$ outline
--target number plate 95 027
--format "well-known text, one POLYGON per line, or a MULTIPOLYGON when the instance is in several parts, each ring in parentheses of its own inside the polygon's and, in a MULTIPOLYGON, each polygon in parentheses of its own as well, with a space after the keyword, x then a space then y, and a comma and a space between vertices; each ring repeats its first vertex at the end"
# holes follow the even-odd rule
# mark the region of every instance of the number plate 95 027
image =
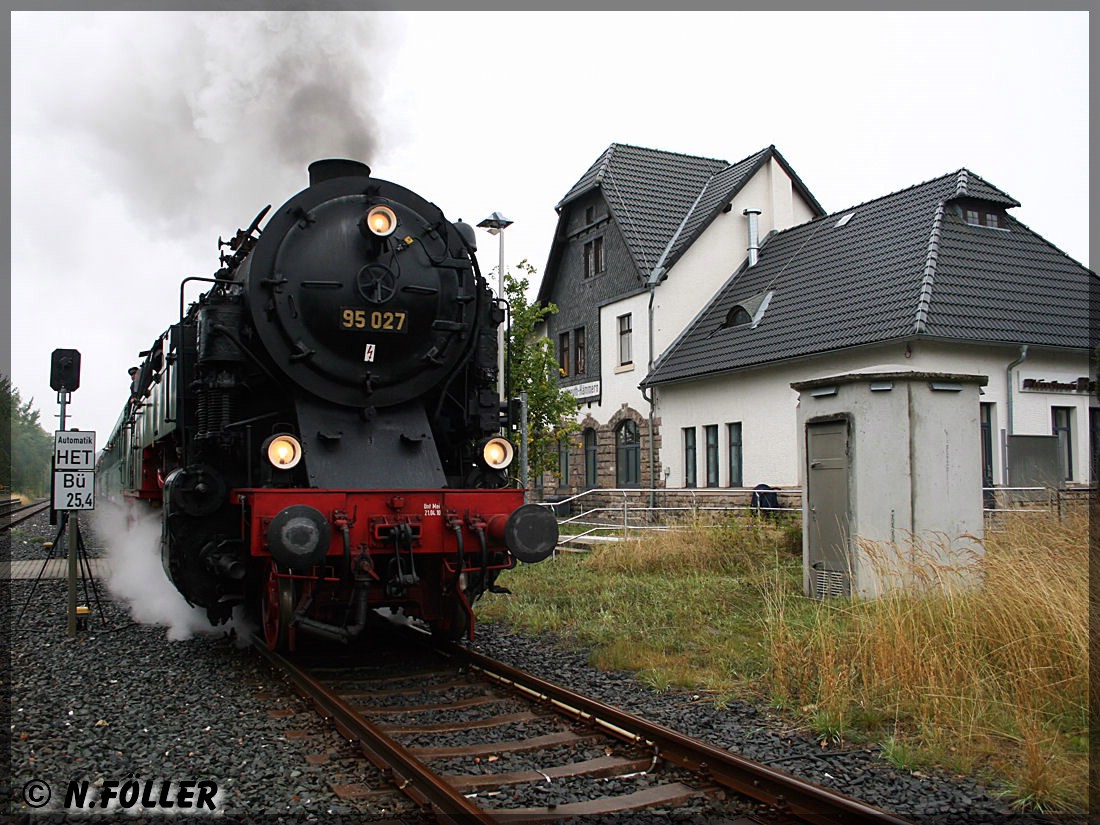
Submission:
POLYGON ((340 328, 347 330, 368 330, 379 332, 405 333, 407 329, 407 313, 403 311, 389 311, 348 308, 340 308, 340 328))

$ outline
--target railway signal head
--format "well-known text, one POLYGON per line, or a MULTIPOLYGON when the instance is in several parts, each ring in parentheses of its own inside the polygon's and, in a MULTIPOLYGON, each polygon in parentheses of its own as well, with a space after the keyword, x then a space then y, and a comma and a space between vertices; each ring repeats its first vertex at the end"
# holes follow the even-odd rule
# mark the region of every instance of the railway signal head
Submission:
POLYGON ((50 385, 52 389, 58 392, 70 392, 76 390, 79 386, 80 362, 80 352, 74 349, 55 349, 52 354, 51 361, 51 370, 50 385))

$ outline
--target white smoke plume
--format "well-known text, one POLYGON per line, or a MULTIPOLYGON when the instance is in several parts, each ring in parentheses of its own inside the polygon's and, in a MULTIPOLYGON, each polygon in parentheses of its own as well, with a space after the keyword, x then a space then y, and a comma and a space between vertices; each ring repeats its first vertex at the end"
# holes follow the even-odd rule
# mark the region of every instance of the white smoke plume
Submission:
POLYGON ((84 137, 81 143, 97 167, 106 191, 115 191, 132 214, 152 229, 192 232, 206 229, 212 219, 244 224, 275 195, 289 194, 305 187, 307 163, 323 157, 346 157, 370 163, 377 137, 372 115, 381 95, 371 90, 369 66, 375 53, 377 16, 363 12, 249 12, 135 12, 89 14, 87 38, 102 32, 104 42, 116 45, 102 60, 74 68, 64 97, 43 104, 49 118, 84 137))
POLYGON ((163 569, 160 556, 161 523, 158 512, 130 502, 102 499, 96 503, 93 522, 96 533, 106 550, 110 571, 105 584, 114 597, 127 603, 132 618, 140 624, 166 626, 168 640, 184 640, 199 634, 221 635, 227 632, 226 626, 213 627, 209 622, 204 610, 189 605, 171 583, 163 569))

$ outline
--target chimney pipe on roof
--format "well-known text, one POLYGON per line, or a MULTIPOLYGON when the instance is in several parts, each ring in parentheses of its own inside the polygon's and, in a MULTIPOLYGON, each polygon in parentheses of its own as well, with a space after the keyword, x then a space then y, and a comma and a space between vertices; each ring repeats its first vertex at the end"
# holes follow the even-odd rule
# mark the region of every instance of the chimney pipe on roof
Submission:
POLYGON ((748 219, 748 264, 750 267, 756 264, 758 256, 759 244, 759 238, 758 217, 761 213, 761 210, 753 208, 744 208, 743 213, 748 219))

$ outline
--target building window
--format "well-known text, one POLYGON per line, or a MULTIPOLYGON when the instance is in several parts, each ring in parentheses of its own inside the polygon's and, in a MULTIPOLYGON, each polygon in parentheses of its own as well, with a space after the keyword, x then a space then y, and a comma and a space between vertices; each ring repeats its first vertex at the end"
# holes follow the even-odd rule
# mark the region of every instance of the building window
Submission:
POLYGON ((1069 481, 1073 479, 1072 445, 1071 436, 1071 426, 1073 407, 1052 407, 1052 434, 1057 436, 1059 457, 1064 480, 1069 481))
POLYGON ((584 258, 584 277, 587 278, 603 273, 604 269, 603 238, 597 237, 585 243, 583 248, 584 258))
POLYGON ((685 470, 684 477, 684 487, 697 487, 697 481, 696 429, 693 427, 683 429, 683 443, 684 465, 685 470))
POLYGON ((559 347, 558 351, 559 369, 561 377, 566 377, 570 375, 569 369, 570 365, 570 332, 564 332, 559 334, 559 347))
POLYGON ((585 208, 585 221, 586 225, 594 223, 594 211, 595 211, 593 206, 589 206, 585 208))
POLYGON ((558 440, 558 458, 559 486, 568 488, 569 482, 569 439, 567 435, 558 440))
POLYGON ((632 314, 626 314, 618 317, 618 346, 619 364, 620 366, 632 364, 632 314))
POLYGON ((587 489, 593 489, 597 487, 597 434, 596 430, 592 428, 585 429, 583 438, 584 444, 585 472, 585 483, 587 489))
POLYGON ((742 432, 742 422, 727 423, 728 442, 729 486, 739 488, 744 486, 743 477, 742 432))
POLYGON ((708 425, 704 427, 706 446, 706 479, 707 487, 719 487, 719 458, 718 425, 708 425))
POLYGON ((994 404, 989 402, 980 402, 980 443, 983 493, 983 506, 986 510, 995 508, 996 502, 992 488, 994 484, 993 467, 993 446, 994 420, 993 416, 994 404))
POLYGON ((616 478, 618 487, 635 487, 640 485, 640 443, 638 425, 631 420, 626 420, 619 425, 616 430, 616 478))
POLYGON ((1002 227, 1002 223, 1000 219, 1001 211, 995 207, 967 207, 960 210, 965 219, 966 223, 970 225, 1008 231, 1006 227, 1002 227))
POLYGON ((982 478, 982 487, 992 487, 994 482, 993 473, 993 403, 980 402, 980 435, 982 478))
POLYGON ((1098 465, 1100 457, 1100 409, 1090 406, 1089 411, 1090 466, 1090 482, 1094 485, 1097 481, 1098 465))
POLYGON ((573 331, 574 351, 574 375, 579 376, 585 374, 585 328, 578 328, 573 331))

